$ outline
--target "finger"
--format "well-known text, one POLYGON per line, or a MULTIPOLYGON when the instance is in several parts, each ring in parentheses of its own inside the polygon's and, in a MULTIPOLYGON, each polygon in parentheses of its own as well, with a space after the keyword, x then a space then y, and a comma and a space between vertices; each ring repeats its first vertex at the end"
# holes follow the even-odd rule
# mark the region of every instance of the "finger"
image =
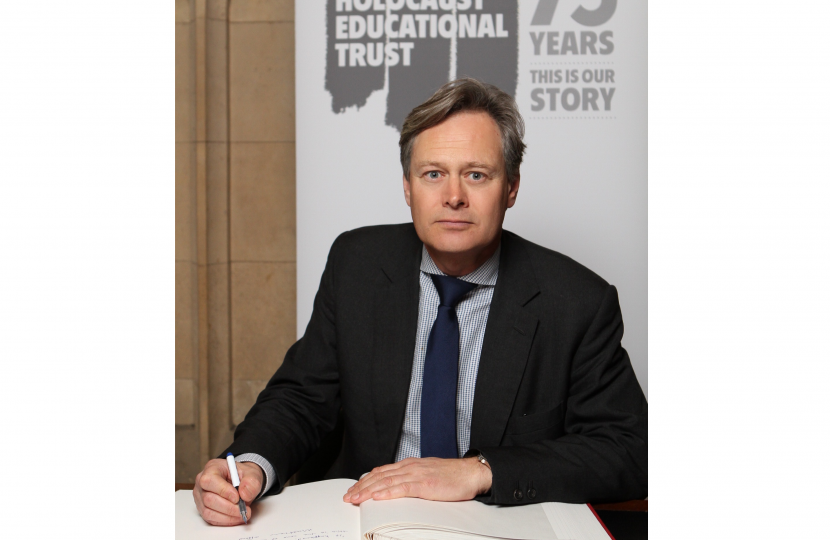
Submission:
POLYGON ((239 489, 239 494, 243 501, 250 503, 258 496, 261 490, 261 484, 258 480, 252 479, 242 480, 241 481, 239 489))
MULTIPOLYGON (((244 522, 239 514, 238 506, 233 505, 234 513, 228 514, 224 511, 219 511, 206 507, 204 502, 204 498, 213 499, 214 503, 217 501, 225 501, 226 504, 230 504, 228 501, 211 492, 202 492, 198 487, 193 490, 193 496, 200 515, 206 522, 212 525, 225 526, 237 525, 244 522)), ((246 513, 249 519, 252 513, 251 508, 246 505, 246 513)))
MULTIPOLYGON (((371 498, 376 498, 375 493, 384 493, 381 497, 395 498, 404 496, 417 497, 434 500, 444 500, 446 494, 439 493, 440 489, 435 483, 436 477, 445 476, 449 469, 460 465, 460 460, 451 460, 436 458, 412 458, 399 463, 405 464, 397 469, 376 473, 371 477, 365 478, 357 490, 348 495, 348 500, 344 496, 344 501, 359 504, 371 498), (403 488, 394 487, 403 484, 403 488)), ((455 498, 450 495, 451 500, 465 500, 469 497, 455 498)))
POLYGON ((247 502, 252 502, 259 494, 263 486, 264 480, 262 471, 260 467, 253 463, 241 462, 239 467, 240 479, 239 493, 242 499, 247 502))
POLYGON ((345 502, 350 502, 354 504, 359 504, 366 500, 373 498, 373 494, 377 492, 386 491, 398 485, 405 483, 413 483, 418 477, 411 474, 398 474, 394 475, 388 475, 383 478, 367 486, 359 492, 355 492, 350 495, 350 499, 345 502))
POLYGON ((234 503, 238 501, 238 494, 236 490, 224 475, 220 467, 207 467, 199 480, 199 487, 205 492, 212 492, 234 503))
POLYGON ((205 508, 203 500, 205 493, 202 489, 200 484, 203 473, 199 473, 196 477, 195 481, 196 480, 194 488, 192 492, 193 498, 198 510, 201 516, 205 508))
POLYGON ((403 481, 388 488, 373 492, 370 497, 375 500, 384 500, 408 497, 412 497, 429 498, 421 496, 422 488, 422 483, 403 481))
MULTIPOLYGON (((366 490, 371 486, 384 481, 388 482, 391 477, 397 474, 395 471, 388 471, 386 472, 372 473, 351 487, 343 497, 344 502, 349 502, 352 498, 357 498, 358 494, 366 490)), ((387 487, 390 484, 386 484, 387 487)))
POLYGON ((351 493, 356 490, 359 490, 369 483, 375 481, 378 476, 382 477, 384 473, 397 470, 417 463, 420 460, 416 458, 409 458, 395 463, 389 464, 374 468, 372 471, 363 475, 360 480, 347 490, 347 493, 351 493))
POLYGON ((197 483, 192 493, 197 509, 200 515, 203 513, 204 507, 202 500, 202 495, 201 497, 202 492, 198 484, 199 477, 197 475, 197 483))
POLYGON ((208 523, 215 526, 233 526, 243 524, 244 522, 238 511, 236 516, 228 516, 206 508, 202 516, 203 520, 208 523))
POLYGON ((249 477, 240 480, 240 485, 238 491, 239 495, 242 499, 244 501, 248 503, 252 502, 260 493, 262 486, 261 480, 255 477, 249 477))
POLYGON ((347 491, 347 495, 352 496, 361 491, 376 483, 392 476, 396 476, 402 474, 409 474, 413 472, 422 461, 413 457, 398 463, 376 468, 354 485, 347 491))
MULTIPOLYGON (((232 503, 226 499, 214 493, 208 492, 203 494, 202 501, 205 509, 231 517, 238 517, 241 519, 240 511, 237 503, 232 503)), ((250 512, 250 506, 246 504, 246 513, 250 512)))

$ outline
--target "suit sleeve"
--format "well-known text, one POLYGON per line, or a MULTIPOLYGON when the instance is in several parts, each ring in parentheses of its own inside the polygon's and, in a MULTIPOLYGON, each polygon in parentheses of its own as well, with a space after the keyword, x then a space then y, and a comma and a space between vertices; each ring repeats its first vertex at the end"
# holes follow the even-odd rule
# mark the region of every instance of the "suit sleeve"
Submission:
POLYGON ((553 501, 573 503, 596 503, 644 498, 647 494, 647 403, 631 366, 627 353, 621 345, 623 325, 616 289, 609 285, 598 309, 574 356, 564 419, 564 435, 555 439, 543 440, 520 446, 506 446, 472 449, 469 454, 480 453, 491 463, 493 479, 490 493, 477 499, 490 504, 510 505, 553 501))
POLYGON ((335 304, 336 270, 338 255, 342 248, 340 237, 332 246, 314 303, 312 315, 304 336, 289 349, 282 364, 259 395, 254 405, 235 431, 233 444, 219 456, 231 452, 237 455, 248 453, 262 455, 273 467, 277 475, 270 491, 279 492, 287 481, 320 445, 322 440, 335 426, 340 402, 340 392, 335 324, 335 304))

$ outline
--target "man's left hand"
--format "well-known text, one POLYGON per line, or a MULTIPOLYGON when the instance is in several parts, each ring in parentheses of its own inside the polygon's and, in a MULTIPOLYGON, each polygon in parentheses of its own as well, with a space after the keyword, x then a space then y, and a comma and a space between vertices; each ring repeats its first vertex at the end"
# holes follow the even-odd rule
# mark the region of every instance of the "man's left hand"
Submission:
POLYGON ((359 504, 368 499, 383 500, 404 497, 412 497, 440 501, 460 501, 473 499, 477 495, 486 493, 490 489, 492 482, 492 474, 489 467, 481 463, 475 458, 451 459, 429 458, 408 458, 399 462, 375 468, 349 489, 343 498, 344 502, 359 504))

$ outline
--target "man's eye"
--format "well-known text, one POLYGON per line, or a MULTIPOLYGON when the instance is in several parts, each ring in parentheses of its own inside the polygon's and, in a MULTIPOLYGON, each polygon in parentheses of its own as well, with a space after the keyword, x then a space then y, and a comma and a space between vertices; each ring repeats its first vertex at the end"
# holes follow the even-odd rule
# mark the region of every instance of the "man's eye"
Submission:
POLYGON ((427 173, 427 177, 430 179, 437 179, 440 177, 440 173, 439 173, 436 171, 431 171, 427 173))
POLYGON ((480 180, 483 178, 483 174, 479 172, 472 172, 470 176, 472 180, 480 180))

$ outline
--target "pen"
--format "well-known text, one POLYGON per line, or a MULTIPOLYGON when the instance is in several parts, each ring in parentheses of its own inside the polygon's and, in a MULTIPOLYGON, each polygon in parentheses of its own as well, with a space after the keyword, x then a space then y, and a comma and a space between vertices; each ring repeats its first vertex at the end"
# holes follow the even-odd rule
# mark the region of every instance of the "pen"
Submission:
MULTIPOLYGON (((240 482, 235 460, 233 454, 229 452, 226 457, 229 467, 233 487, 237 489, 237 493, 239 493, 239 488, 240 482)), ((245 506, 240 494, 238 502, 240 513, 246 525, 247 523, 247 516, 245 506)))

